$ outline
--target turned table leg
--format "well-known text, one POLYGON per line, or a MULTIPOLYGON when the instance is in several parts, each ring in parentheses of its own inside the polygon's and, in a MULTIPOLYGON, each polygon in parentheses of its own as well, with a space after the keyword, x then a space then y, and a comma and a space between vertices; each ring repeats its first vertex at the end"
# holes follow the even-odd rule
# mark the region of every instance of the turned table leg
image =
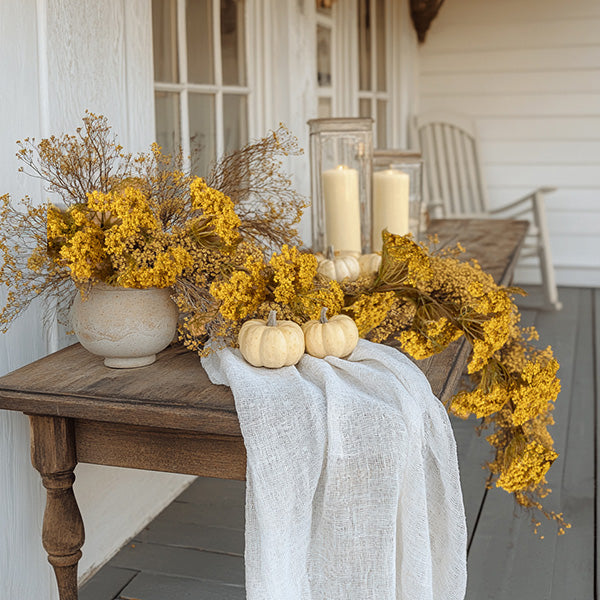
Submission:
POLYGON ((44 548, 48 554, 48 560, 54 569, 58 586, 60 600, 78 600, 77 578, 77 566, 82 554, 80 550, 84 542, 84 530, 83 521, 72 488, 75 477, 73 471, 77 463, 73 422, 69 419, 57 417, 30 416, 31 434, 31 455, 33 465, 41 475, 43 484, 47 491, 46 505, 43 522, 42 539, 44 548))

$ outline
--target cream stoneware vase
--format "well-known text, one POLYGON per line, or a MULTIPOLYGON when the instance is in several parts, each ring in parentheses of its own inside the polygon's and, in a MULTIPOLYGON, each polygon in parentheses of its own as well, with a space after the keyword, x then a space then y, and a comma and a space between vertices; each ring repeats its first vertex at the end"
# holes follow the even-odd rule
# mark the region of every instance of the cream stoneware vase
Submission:
POLYGON ((135 289, 95 284, 84 298, 78 292, 71 308, 71 320, 73 330, 83 347, 93 354, 103 356, 105 366, 115 368, 129 368, 140 367, 152 364, 156 358, 156 354, 168 346, 175 336, 177 326, 178 312, 177 307, 170 297, 170 290, 166 288, 135 289))

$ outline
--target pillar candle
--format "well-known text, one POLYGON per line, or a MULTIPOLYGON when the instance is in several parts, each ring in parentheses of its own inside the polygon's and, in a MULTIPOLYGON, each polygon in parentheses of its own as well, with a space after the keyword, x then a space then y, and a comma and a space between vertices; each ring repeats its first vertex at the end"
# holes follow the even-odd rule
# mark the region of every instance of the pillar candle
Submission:
POLYGON ((361 234, 359 188, 359 175, 357 170, 343 165, 324 171, 322 175, 323 196, 325 211, 327 245, 332 245, 336 250, 361 252, 361 234))
POLYGON ((373 173, 373 200, 372 217, 373 225, 372 229, 373 249, 378 252, 382 247, 381 232, 385 229, 394 234, 403 235, 409 233, 409 175, 401 171, 393 169, 388 169, 373 173))

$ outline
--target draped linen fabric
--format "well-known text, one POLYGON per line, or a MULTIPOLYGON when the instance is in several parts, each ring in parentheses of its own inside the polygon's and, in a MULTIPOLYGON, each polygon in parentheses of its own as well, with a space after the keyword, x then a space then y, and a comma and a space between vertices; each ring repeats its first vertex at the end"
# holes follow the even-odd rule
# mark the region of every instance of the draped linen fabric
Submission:
POLYGON ((247 451, 246 534, 246 586, 248 600, 463 600, 466 586, 466 530, 454 438, 446 410, 432 393, 428 381, 418 367, 395 349, 361 340, 349 359, 304 357, 296 366, 273 370, 252 367, 233 349, 220 350, 202 360, 211 382, 231 386, 247 451))

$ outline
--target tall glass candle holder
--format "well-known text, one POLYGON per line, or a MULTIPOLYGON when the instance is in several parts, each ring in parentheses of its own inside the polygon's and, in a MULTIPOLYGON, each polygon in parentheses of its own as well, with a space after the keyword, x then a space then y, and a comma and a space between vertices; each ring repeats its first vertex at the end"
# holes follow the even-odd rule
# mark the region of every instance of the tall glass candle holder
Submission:
POLYGON ((367 253, 371 251, 371 189, 373 146, 373 118, 324 118, 309 120, 310 134, 313 250, 324 252, 332 245, 336 250, 367 253))
POLYGON ((392 233, 403 235, 411 233, 416 240, 426 228, 422 202, 422 181, 423 161, 420 153, 415 151, 385 150, 375 150, 373 161, 373 244, 375 250, 381 250, 381 231, 386 228, 392 233))

